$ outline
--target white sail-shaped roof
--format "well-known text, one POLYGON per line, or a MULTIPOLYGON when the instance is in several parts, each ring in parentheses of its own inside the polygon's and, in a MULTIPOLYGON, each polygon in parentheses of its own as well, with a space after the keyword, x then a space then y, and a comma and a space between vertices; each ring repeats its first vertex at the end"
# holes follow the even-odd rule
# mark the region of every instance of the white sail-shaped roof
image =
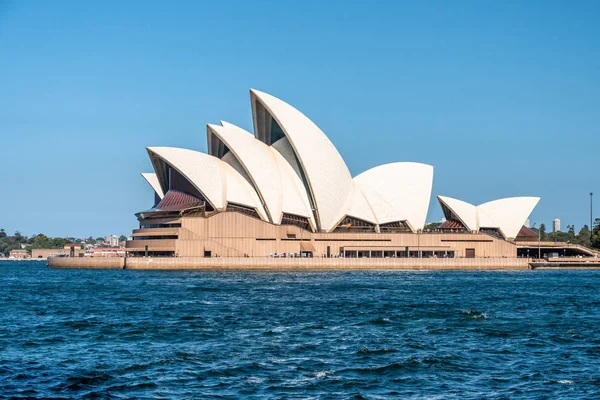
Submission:
POLYGON ((225 144, 230 151, 222 159, 235 167, 236 163, 244 169, 244 173, 252 184, 261 198, 264 207, 273 223, 280 224, 284 212, 308 218, 313 226, 315 226, 307 195, 301 180, 277 150, 256 139, 252 134, 232 124, 222 121, 222 126, 208 125, 209 134, 213 135, 225 144), (236 161, 232 162, 231 157, 235 157, 236 161))
MULTIPOLYGON (((148 152, 157 156, 185 177, 206 199, 216 210, 224 210, 229 202, 252 208, 254 208, 262 219, 267 219, 264 210, 256 193, 250 183, 230 165, 217 158, 207 154, 187 149, 167 147, 149 147, 148 152)), ((163 189, 169 186, 165 182, 160 182, 163 189)), ((162 175, 156 170, 159 182, 162 175)))
POLYGON ((378 166, 364 172, 354 178, 354 182, 360 189, 369 203, 379 224, 401 221, 407 221, 413 230, 422 229, 425 224, 433 182, 433 167, 429 165, 411 162, 400 162, 378 166))
POLYGON ((256 137, 267 144, 271 144, 271 136, 266 134, 264 126, 271 126, 269 116, 275 120, 289 141, 293 149, 305 176, 307 190, 314 203, 318 225, 321 230, 327 231, 332 230, 348 208, 353 197, 353 184, 351 175, 344 161, 333 144, 321 130, 307 117, 295 108, 281 100, 266 93, 251 89, 251 100, 256 137))
POLYGON ((518 197, 506 198, 492 201, 476 206, 463 201, 443 196, 438 196, 438 199, 443 208, 445 207, 469 229, 478 231, 484 228, 490 228, 499 229, 506 238, 516 238, 523 225, 539 201, 540 197, 518 197))
POLYGON ((311 208, 307 193, 301 180, 292 167, 281 154, 280 152, 273 147, 269 147, 278 165, 281 179, 281 185, 282 207, 283 212, 307 218, 314 229, 317 226, 311 208))
POLYGON ((444 196, 437 196, 438 200, 452 215, 445 215, 447 219, 456 218, 469 230, 474 231, 478 230, 478 218, 477 207, 469 203, 456 199, 444 196))
POLYGON ((516 238, 520 230, 540 199, 539 197, 511 197, 497 200, 485 203, 478 206, 479 228, 494 227, 499 228, 507 238, 516 238))
POLYGON ((142 176, 152 188, 159 198, 161 199, 164 197, 164 193, 161 186, 157 176, 155 173, 141 173, 142 176))
POLYGON ((282 209, 281 182, 279 174, 279 167, 276 160, 268 146, 258 140, 250 133, 234 125, 222 122, 222 126, 208 124, 206 128, 219 138, 228 147, 230 151, 227 155, 233 155, 246 172, 258 194, 263 200, 266 210, 269 215, 272 222, 279 223, 281 219, 282 209))
POLYGON ((347 212, 347 215, 353 217, 375 224, 378 224, 378 220, 369 202, 359 186, 355 184, 353 200, 347 212))

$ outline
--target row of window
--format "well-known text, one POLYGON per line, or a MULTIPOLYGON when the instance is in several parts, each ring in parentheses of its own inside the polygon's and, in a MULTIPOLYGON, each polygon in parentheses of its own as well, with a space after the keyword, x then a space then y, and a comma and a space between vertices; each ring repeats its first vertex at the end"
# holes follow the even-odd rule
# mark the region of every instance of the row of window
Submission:
POLYGON ((136 236, 132 239, 135 240, 152 240, 171 239, 178 239, 178 235, 162 235, 158 236, 136 236))
POLYGON ((182 226, 181 223, 169 223, 165 224, 144 224, 140 225, 140 229, 162 228, 179 228, 182 226))

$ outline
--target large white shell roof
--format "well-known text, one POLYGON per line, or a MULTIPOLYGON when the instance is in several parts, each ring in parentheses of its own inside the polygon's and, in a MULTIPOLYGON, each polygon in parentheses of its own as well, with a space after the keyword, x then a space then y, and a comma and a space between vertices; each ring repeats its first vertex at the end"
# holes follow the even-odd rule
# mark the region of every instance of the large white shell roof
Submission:
MULTIPOLYGON (((148 152, 157 156, 175 169, 202 193, 215 209, 223 210, 229 202, 238 204, 256 209, 261 218, 266 219, 265 213, 256 193, 250 184, 230 165, 217 158, 207 154, 187 149, 168 147, 149 147, 148 152)), ((164 182, 160 185, 164 188, 168 185, 164 182)))
POLYGON ((422 229, 425 224, 431 193, 433 178, 433 167, 425 164, 410 162, 396 162, 375 167, 364 172, 354 178, 354 182, 358 185, 371 207, 379 224, 401 221, 407 221, 414 230, 422 229))
MULTIPOLYGON (((325 231, 333 229, 349 206, 353 196, 353 184, 351 175, 344 161, 333 144, 317 125, 302 113, 290 105, 279 99, 266 93, 251 89, 251 102, 254 110, 256 101, 260 102, 277 122, 292 146, 305 174, 310 193, 315 204, 318 226, 325 231)), ((253 113, 256 119, 256 109, 253 113)))
POLYGON ((477 231, 483 228, 495 228, 500 230, 506 238, 516 238, 523 225, 539 201, 540 197, 514 197, 495 200, 476 206, 463 201, 444 196, 437 196, 442 207, 447 207, 468 229, 477 231))

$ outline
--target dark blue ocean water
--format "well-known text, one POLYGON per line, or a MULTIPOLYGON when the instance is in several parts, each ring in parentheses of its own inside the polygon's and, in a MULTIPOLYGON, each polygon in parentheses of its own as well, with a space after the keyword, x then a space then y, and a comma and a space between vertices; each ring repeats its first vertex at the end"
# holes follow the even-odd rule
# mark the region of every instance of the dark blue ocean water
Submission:
POLYGON ((77 398, 411 398, 499 399, 600 398, 600 273, 571 271, 479 272, 168 272, 77 270, 51 270, 39 262, 0 262, 0 397, 77 398))

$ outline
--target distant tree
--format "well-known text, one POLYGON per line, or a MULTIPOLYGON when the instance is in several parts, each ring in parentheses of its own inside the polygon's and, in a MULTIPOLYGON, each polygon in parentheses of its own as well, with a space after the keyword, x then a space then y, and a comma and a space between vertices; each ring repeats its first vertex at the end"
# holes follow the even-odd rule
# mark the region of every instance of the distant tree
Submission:
POLYGON ((38 234, 29 241, 31 249, 58 249, 63 248, 66 243, 67 243, 66 239, 60 238, 50 238, 43 234, 38 234))
POLYGON ((600 218, 596 218, 594 221, 594 227, 592 233, 591 243, 592 247, 600 249, 600 218))
POLYGON ((39 242, 44 241, 44 242, 48 240, 48 237, 46 235, 39 233, 41 234, 36 235, 33 238, 34 242, 37 241, 39 242))
POLYGON ((0 238, 4 238, 8 236, 7 235, 4 229, 0 229, 0 238))
POLYGON ((23 237, 19 231, 16 231, 14 235, 14 239, 20 243, 26 240, 27 239, 23 237))
POLYGON ((51 242, 53 247, 51 248, 63 248, 68 242, 66 239, 62 238, 55 238, 51 240, 51 242))
POLYGON ((103 242, 104 240, 105 239, 101 237, 97 237, 99 238, 96 238, 96 242, 103 242))
POLYGON ((596 233, 592 236, 591 245, 592 247, 598 249, 600 249, 600 234, 596 233))
POLYGON ((558 232, 554 232, 547 235, 547 239, 548 241, 561 242, 572 242, 574 238, 575 237, 567 232, 556 231, 558 232))
POLYGON ((546 232, 546 228, 545 224, 542 223, 539 228, 539 230, 540 240, 545 241, 547 237, 546 232))
POLYGON ((591 245, 590 244, 590 240, 591 236, 590 235, 591 233, 589 227, 585 224, 581 229, 576 237, 575 236, 574 243, 575 243, 587 246, 591 245))
POLYGON ((121 242, 123 242, 127 241, 127 237, 125 235, 121 235, 119 238, 120 243, 121 242))
POLYGON ((568 233, 571 235, 575 236, 575 230, 574 225, 569 225, 567 226, 568 228, 568 233))

